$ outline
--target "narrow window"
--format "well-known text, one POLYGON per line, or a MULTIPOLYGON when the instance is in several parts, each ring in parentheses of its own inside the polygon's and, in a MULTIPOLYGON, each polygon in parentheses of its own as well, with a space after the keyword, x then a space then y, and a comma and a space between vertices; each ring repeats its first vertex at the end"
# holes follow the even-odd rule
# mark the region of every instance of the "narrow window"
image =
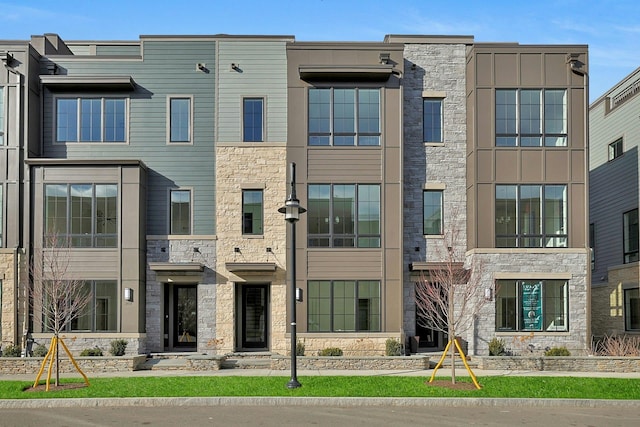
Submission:
POLYGON ((58 99, 56 112, 57 116, 57 133, 56 140, 59 142, 78 142, 78 99, 58 99))
POLYGON ((4 119, 5 115, 4 108, 4 88, 0 87, 0 146, 1 146, 5 145, 5 138, 4 119))
POLYGON ((170 142, 191 142, 191 98, 170 98, 170 142))
POLYGON ((640 295, 638 287, 633 289, 628 289, 624 290, 625 306, 625 331, 640 331, 640 295))
POLYGON ((242 216, 243 220, 242 227, 242 233, 246 235, 263 235, 263 190, 243 190, 242 195, 242 216))
POLYGON ((263 98, 243 98, 243 142, 259 142, 263 141, 263 128, 264 106, 264 102, 263 98))
POLYGON ((589 227, 589 242, 590 248, 591 266, 591 270, 594 270, 595 268, 595 224, 591 223, 589 227))
POLYGON ((424 190, 423 193, 423 235, 442 235, 443 233, 442 223, 443 201, 443 191, 424 190))
POLYGON ((442 125, 443 117, 442 115, 443 99, 425 98, 423 101, 423 142, 443 142, 442 131, 442 125))
POLYGON ((190 190, 171 190, 170 195, 171 202, 170 213, 170 234, 184 235, 192 233, 190 225, 191 221, 191 194, 190 190))
POLYGON ((610 161, 616 158, 621 156, 623 153, 623 138, 619 138, 619 139, 608 145, 608 160, 610 161))
POLYGON ((631 263, 639 260, 639 245, 638 247, 639 239, 638 214, 638 209, 636 208, 623 214, 623 231, 624 263, 631 263))

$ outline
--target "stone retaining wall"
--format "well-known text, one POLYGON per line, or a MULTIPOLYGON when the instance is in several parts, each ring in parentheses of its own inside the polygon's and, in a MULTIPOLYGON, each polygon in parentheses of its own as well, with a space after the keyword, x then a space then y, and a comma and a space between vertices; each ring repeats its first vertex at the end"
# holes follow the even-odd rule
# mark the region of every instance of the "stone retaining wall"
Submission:
MULTIPOLYGON (((146 355, 139 355, 137 356, 107 357, 76 357, 74 358, 80 368, 84 373, 99 372, 130 372, 138 369, 146 360, 146 355)), ((19 358, 4 357, 0 359, 0 374, 29 374, 33 373, 35 378, 41 366, 43 359, 34 357, 19 358)), ((68 358, 60 358, 60 373, 67 373, 77 372, 76 369, 68 358)))
POLYGON ((596 356, 574 357, 530 357, 508 356, 484 357, 474 356, 473 360, 478 362, 478 369, 489 370, 523 370, 546 371, 589 372, 636 372, 640 371, 640 358, 636 357, 600 357, 596 356))
MULTIPOLYGON (((394 357, 351 357, 319 356, 315 357, 309 356, 299 356, 297 359, 297 365, 298 369, 318 370, 422 370, 429 369, 429 357, 406 357, 402 356, 394 357)), ((273 356, 271 359, 271 369, 276 370, 287 370, 291 368, 290 357, 280 356, 273 356)))

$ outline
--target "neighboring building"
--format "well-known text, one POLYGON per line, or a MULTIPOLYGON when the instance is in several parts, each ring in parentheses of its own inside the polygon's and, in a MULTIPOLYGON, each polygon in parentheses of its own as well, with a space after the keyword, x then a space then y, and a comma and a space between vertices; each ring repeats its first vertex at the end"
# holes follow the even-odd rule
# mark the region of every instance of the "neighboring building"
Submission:
POLYGON ((640 142, 640 67, 592 103, 589 109, 590 131, 590 235, 592 251, 591 267, 592 275, 592 313, 594 337, 601 338, 606 335, 631 334, 640 334, 640 279, 638 217, 640 185, 639 171, 640 163, 638 152, 640 142))
POLYGON ((412 339, 423 349, 443 349, 447 335, 417 324, 414 289, 417 272, 428 272, 443 261, 437 249, 449 228, 456 227, 460 234, 452 249, 483 266, 481 283, 485 304, 472 329, 461 333, 472 354, 486 354, 488 341, 497 335, 509 343, 523 337, 536 349, 563 344, 573 351, 584 351, 589 343, 589 279, 587 233, 586 46, 532 46, 475 43, 471 36, 388 36, 380 43, 296 42, 292 36, 141 36, 140 41, 62 41, 56 34, 0 47, 20 60, 6 65, 0 86, 0 148, 6 152, 2 188, 3 220, 0 268, 4 268, 2 311, 3 342, 18 342, 28 328, 40 342, 48 336, 38 316, 29 317, 14 291, 26 288, 17 276, 20 263, 47 248, 46 236, 54 234, 70 240, 71 275, 86 282, 95 297, 88 314, 68 328, 74 350, 108 343, 117 337, 129 341, 128 353, 191 351, 223 354, 250 350, 288 354, 287 233, 284 217, 277 211, 287 197, 287 163, 297 164, 297 195, 306 211, 297 224, 297 285, 305 299, 298 305, 297 332, 309 355, 327 347, 341 347, 347 355, 383 354, 386 339, 412 339), (25 95, 16 99, 12 93, 20 86, 25 95), (23 149, 23 157, 11 153, 23 149))

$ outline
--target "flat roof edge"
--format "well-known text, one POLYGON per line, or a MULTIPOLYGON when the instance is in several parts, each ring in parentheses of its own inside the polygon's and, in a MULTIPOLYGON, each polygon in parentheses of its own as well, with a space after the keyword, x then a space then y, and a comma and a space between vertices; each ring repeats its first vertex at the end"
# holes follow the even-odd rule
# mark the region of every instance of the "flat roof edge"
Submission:
POLYGON ((384 41, 388 43, 419 44, 474 44, 474 36, 470 35, 411 35, 391 34, 385 36, 384 41))

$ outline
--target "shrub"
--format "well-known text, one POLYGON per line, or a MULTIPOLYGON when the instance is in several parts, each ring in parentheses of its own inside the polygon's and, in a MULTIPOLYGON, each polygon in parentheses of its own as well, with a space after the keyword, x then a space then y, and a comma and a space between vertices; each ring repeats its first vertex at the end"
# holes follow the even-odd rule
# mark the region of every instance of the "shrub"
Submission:
POLYGON ((397 340, 392 338, 390 338, 386 340, 385 345, 385 355, 388 356, 401 356, 402 354, 402 347, 401 343, 397 340))
POLYGON ((562 347, 554 347, 546 350, 545 352, 545 356, 570 356, 571 354, 569 350, 565 347, 564 346, 562 347))
POLYGON ((95 348, 84 349, 80 354, 81 357, 86 357, 103 356, 103 354, 102 350, 98 347, 93 347, 95 348))
POLYGON ((626 356, 631 357, 640 357, 640 337, 621 335, 619 336, 606 336, 601 340, 594 344, 593 352, 597 355, 603 356, 624 357, 626 356))
POLYGON ((503 339, 500 339, 496 337, 494 337, 489 343, 489 355, 492 356, 500 356, 505 354, 505 347, 503 339))
POLYGON ((110 346, 111 346, 110 350, 110 354, 114 356, 123 356, 125 353, 128 342, 126 340, 122 339, 118 339, 111 341, 110 346))
POLYGON ((38 344, 33 350, 33 356, 36 357, 44 357, 47 355, 48 351, 48 347, 42 344, 38 344))
POLYGON ((305 352, 305 345, 303 341, 298 341, 296 345, 296 356, 304 356, 305 352))
POLYGON ((318 355, 321 356, 341 356, 344 354, 343 353, 342 349, 335 347, 330 347, 319 351, 318 355))
POLYGON ((20 357, 21 355, 21 347, 13 345, 8 345, 2 349, 2 356, 5 357, 20 357))

